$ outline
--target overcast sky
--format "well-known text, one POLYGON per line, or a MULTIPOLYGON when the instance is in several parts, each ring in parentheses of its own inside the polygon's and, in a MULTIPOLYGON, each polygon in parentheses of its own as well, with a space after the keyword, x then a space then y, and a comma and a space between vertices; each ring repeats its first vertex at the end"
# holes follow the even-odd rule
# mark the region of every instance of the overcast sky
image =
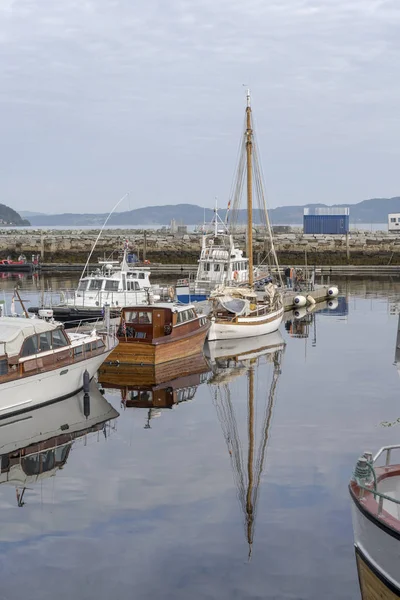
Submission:
POLYGON ((399 195, 400 84, 399 75, 400 3, 395 0, 92 0, 0 0, 0 136, 0 201, 17 209, 57 212, 108 211, 127 190, 131 194, 120 210, 150 205, 186 202, 212 206, 217 195, 221 206, 226 205, 234 171, 245 103, 244 83, 252 88, 253 105, 270 207, 309 202, 350 203, 373 197, 399 195))

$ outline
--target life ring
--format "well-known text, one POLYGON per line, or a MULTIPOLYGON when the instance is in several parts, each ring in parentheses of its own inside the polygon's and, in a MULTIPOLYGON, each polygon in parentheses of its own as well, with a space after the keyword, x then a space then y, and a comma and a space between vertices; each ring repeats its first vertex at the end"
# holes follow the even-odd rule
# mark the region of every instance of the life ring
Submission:
POLYGON ((172 331, 172 326, 170 324, 166 324, 165 326, 164 324, 164 334, 166 335, 170 335, 172 331))
POLYGON ((234 271, 233 276, 234 280, 237 280, 238 278, 238 271, 234 271))

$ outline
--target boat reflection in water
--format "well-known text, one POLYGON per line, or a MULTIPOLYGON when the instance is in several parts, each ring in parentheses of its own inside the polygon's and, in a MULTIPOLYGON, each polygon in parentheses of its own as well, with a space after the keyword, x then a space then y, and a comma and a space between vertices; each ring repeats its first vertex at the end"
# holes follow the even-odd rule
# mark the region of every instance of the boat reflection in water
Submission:
POLYGON ((248 546, 248 558, 251 558, 257 509, 257 505, 262 473, 264 467, 278 380, 280 375, 285 344, 280 331, 268 335, 240 340, 213 342, 206 343, 205 352, 213 374, 208 383, 213 389, 213 400, 226 443, 237 489, 239 501, 244 515, 244 523, 245 535, 248 546), (242 407, 242 399, 232 399, 231 394, 234 380, 247 375, 247 423, 245 436, 240 437, 240 424, 237 414, 242 407), (257 399, 255 399, 255 380, 256 372, 258 377, 263 379, 257 399), (268 379, 270 385, 264 388, 264 378, 268 379))
POLYGON ((109 437, 109 422, 120 415, 107 401, 99 391, 96 384, 92 381, 88 395, 81 392, 62 401, 27 412, 21 415, 2 419, 0 426, 0 484, 10 484, 15 486, 18 506, 22 507, 25 503, 24 497, 26 489, 52 476, 66 464, 73 444, 79 439, 87 440, 89 434, 101 433, 105 437, 109 437))
POLYGON ((121 406, 125 408, 142 408, 147 409, 147 416, 145 428, 151 428, 150 420, 161 415, 161 409, 171 409, 182 403, 193 399, 199 386, 207 379, 209 367, 202 353, 187 358, 154 365, 121 364, 117 366, 104 363, 99 372, 99 382, 105 388, 119 390, 121 395, 121 406))

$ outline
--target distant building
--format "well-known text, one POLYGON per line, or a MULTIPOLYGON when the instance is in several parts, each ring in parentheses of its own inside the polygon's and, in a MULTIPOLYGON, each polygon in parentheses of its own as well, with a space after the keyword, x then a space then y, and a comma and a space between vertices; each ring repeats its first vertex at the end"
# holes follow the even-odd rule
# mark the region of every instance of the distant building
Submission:
POLYGON ((187 225, 178 225, 177 229, 177 233, 179 236, 183 236, 187 234, 187 225))
POLYGON ((172 219, 170 223, 170 231, 173 235, 174 234, 177 232, 177 224, 175 219, 172 219))
POLYGON ((388 214, 388 231, 391 232, 400 232, 400 213, 391 213, 393 214, 388 214))
POLYGON ((304 234, 328 234, 332 235, 339 234, 345 234, 349 232, 349 207, 316 207, 314 208, 304 208, 303 225, 303 230, 304 234))

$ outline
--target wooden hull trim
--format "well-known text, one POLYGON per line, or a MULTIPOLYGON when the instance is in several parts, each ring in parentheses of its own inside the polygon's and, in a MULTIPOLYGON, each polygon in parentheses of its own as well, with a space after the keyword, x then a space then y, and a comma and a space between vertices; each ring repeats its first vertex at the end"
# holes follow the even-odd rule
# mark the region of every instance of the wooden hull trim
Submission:
POLYGON ((396 586, 382 574, 356 544, 355 550, 359 582, 362 600, 394 600, 400 598, 400 588, 396 586))

